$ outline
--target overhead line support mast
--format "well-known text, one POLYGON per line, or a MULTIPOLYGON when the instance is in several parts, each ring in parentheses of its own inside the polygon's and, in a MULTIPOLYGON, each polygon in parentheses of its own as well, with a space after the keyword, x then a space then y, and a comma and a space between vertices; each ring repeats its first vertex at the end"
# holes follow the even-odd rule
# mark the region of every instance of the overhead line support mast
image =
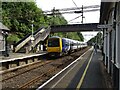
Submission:
POLYGON ((82 15, 82 19, 81 23, 83 24, 83 17, 84 19, 83 12, 83 4, 82 7, 82 13, 81 17, 82 15))

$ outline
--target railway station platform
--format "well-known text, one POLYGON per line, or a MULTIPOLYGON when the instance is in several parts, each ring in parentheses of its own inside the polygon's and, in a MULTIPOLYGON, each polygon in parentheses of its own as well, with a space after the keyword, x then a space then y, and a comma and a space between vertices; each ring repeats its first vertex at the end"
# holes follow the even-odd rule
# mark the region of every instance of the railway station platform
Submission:
POLYGON ((9 53, 9 57, 0 56, 0 71, 3 71, 9 69, 16 69, 22 67, 23 67, 30 64, 31 63, 33 63, 39 61, 40 57, 41 56, 47 54, 47 52, 45 51, 41 51, 38 53, 31 53, 27 54, 23 53, 9 53))
POLYGON ((2 56, 0 56, 0 60, 6 60, 16 58, 21 58, 27 56, 39 54, 48 53, 45 51, 41 51, 38 53, 27 53, 29 54, 23 53, 9 53, 9 56, 8 57, 2 56))
POLYGON ((73 64, 68 68, 66 69, 61 73, 51 80, 45 83, 38 88, 38 90, 43 89, 43 90, 45 89, 49 89, 47 88, 55 90, 58 89, 70 89, 81 90, 85 88, 88 89, 93 89, 98 90, 96 89, 107 90, 109 88, 111 88, 111 80, 109 76, 106 71, 105 66, 103 64, 103 58, 102 54, 100 50, 99 51, 98 49, 96 54, 93 48, 91 49, 82 56, 73 64))
POLYGON ((103 59, 102 54, 100 50, 98 50, 96 54, 96 52, 93 52, 93 54, 90 59, 85 69, 80 81, 79 82, 78 86, 76 87, 79 88, 94 88, 92 89, 96 88, 97 90, 97 88, 105 90, 108 88, 112 88, 110 78, 107 72, 107 70, 106 70, 104 65, 103 64, 103 59), (88 65, 88 69, 87 67, 88 65))

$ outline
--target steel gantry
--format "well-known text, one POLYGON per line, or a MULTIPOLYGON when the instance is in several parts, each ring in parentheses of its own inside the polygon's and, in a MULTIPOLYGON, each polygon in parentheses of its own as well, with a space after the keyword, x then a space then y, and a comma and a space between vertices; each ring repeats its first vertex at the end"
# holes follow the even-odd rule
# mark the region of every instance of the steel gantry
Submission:
POLYGON ((82 4, 82 7, 77 7, 67 8, 59 9, 55 9, 55 8, 54 6, 53 10, 51 10, 43 11, 43 14, 48 15, 52 16, 51 15, 54 17, 55 15, 68 14, 75 14, 73 13, 77 14, 81 14, 81 15, 69 21, 70 22, 80 17, 82 17, 82 19, 81 23, 83 23, 83 18, 85 18, 83 15, 83 13, 89 12, 93 12, 98 11, 100 10, 100 6, 98 5, 84 6, 82 4))

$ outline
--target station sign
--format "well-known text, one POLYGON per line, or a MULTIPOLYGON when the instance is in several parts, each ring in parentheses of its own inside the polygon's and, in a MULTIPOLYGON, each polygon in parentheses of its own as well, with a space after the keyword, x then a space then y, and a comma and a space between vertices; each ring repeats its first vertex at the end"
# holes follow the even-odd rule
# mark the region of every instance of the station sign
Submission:
POLYGON ((105 24, 103 25, 97 25, 97 28, 105 29, 106 28, 112 28, 112 24, 105 24))

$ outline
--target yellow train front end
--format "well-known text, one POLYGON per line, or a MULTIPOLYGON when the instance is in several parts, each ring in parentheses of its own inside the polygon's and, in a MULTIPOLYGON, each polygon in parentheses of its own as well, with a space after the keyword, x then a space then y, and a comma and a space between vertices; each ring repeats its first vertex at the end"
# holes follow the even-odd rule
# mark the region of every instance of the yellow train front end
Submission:
POLYGON ((47 51, 50 57, 51 56, 56 56, 54 57, 58 56, 61 56, 62 52, 62 39, 59 37, 51 37, 53 38, 49 38, 47 42, 47 51))

